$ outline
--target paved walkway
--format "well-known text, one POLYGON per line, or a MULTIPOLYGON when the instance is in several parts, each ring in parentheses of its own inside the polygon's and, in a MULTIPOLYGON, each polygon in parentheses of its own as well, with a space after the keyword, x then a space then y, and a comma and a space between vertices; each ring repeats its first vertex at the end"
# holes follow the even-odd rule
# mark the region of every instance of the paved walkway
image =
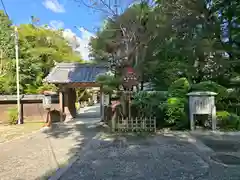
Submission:
POLYGON ((95 105, 87 107, 81 108, 80 109, 78 112, 79 113, 78 117, 81 119, 92 118, 99 118, 101 116, 100 109, 100 104, 95 104, 95 105))
POLYGON ((52 132, 39 132, 32 134, 27 137, 22 138, 8 143, 0 144, 0 180, 28 180, 45 179, 49 174, 53 172, 60 167, 68 162, 68 160, 74 156, 76 152, 80 152, 83 146, 87 144, 98 132, 96 128, 89 127, 89 126, 97 120, 96 118, 94 119, 85 120, 85 122, 82 122, 77 119, 73 121, 66 124, 62 124, 54 125, 52 132))
POLYGON ((70 169, 61 177, 61 180, 119 180, 192 180, 239 180, 240 174, 240 166, 227 166, 213 161, 209 158, 214 152, 211 151, 199 142, 195 142, 195 139, 187 133, 177 133, 160 134, 153 137, 142 138, 133 136, 127 136, 118 139, 106 137, 95 140, 92 146, 84 156, 74 163, 70 169))

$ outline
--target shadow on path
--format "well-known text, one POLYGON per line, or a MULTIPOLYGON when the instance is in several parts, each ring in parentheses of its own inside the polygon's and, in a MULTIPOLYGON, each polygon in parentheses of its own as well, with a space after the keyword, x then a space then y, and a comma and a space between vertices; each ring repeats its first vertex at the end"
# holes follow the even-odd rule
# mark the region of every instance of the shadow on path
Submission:
POLYGON ((57 167, 49 170, 43 175, 35 179, 47 179, 51 176, 55 174, 59 169, 64 167, 67 166, 70 161, 75 158, 82 155, 81 154, 81 153, 83 149, 92 139, 98 132, 102 131, 102 127, 89 127, 89 124, 78 124, 74 122, 70 123, 72 124, 55 124, 50 132, 44 132, 49 140, 49 143, 53 151, 52 154, 53 158, 57 165, 57 167), (57 152, 62 150, 60 146, 64 147, 65 146, 69 146, 66 154, 67 158, 65 158, 61 157, 61 153, 57 152), (72 139, 72 144, 70 145, 66 143, 67 139, 72 139))
POLYGON ((86 180, 99 179, 130 180, 146 179, 157 180, 173 179, 176 180, 185 179, 212 180, 219 179, 223 180, 234 179, 238 180, 240 176, 239 166, 233 167, 227 167, 209 160, 209 154, 197 148, 196 144, 190 136, 183 132, 172 132, 165 134, 160 134, 151 136, 147 135, 140 136, 134 135, 128 135, 128 136, 119 134, 115 136, 103 133, 91 146, 91 147, 84 157, 78 159, 64 175, 59 179, 64 180, 75 180, 82 179, 86 180))
POLYGON ((56 154, 53 154, 53 158, 54 157, 56 162, 58 162, 57 168, 50 169, 46 174, 35 179, 47 179, 51 176, 55 174, 62 168, 68 165, 68 163, 74 159, 75 159, 80 156, 80 158, 83 152, 84 154, 83 150, 92 139, 101 131, 105 131, 105 129, 97 124, 100 120, 99 106, 97 104, 96 106, 88 107, 86 111, 87 112, 80 113, 80 115, 72 121, 71 121, 67 123, 62 123, 54 124, 52 128, 52 130, 44 132, 47 136, 52 142, 52 146, 54 150, 54 140, 58 140, 60 144, 59 146, 65 147, 64 139, 72 139, 73 144, 72 144, 71 148, 68 149, 67 156, 69 157, 67 160, 60 162, 61 156, 57 156, 56 154))

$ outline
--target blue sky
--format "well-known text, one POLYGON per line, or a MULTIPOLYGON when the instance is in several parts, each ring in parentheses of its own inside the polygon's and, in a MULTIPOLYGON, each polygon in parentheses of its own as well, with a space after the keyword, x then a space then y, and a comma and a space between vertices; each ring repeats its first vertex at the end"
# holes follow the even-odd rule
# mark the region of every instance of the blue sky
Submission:
MULTIPOLYGON (((3 0, 7 10, 8 14, 15 24, 28 23, 30 18, 32 15, 39 18, 42 24, 48 24, 52 21, 59 21, 63 22, 65 27, 73 30, 74 31, 78 31, 73 27, 76 26, 84 27, 91 31, 97 26, 101 25, 102 18, 98 13, 94 12, 82 4, 78 3, 73 0, 3 0)), ((1 8, 2 10, 2 5, 1 8)))
MULTIPOLYGON (((40 20, 39 24, 48 24, 52 28, 58 29, 60 28, 64 28, 64 36, 69 42, 72 46, 76 47, 75 44, 81 45, 77 48, 74 49, 80 53, 84 60, 88 60, 89 49, 88 45, 91 37, 94 36, 94 32, 103 25, 104 19, 105 14, 99 11, 95 11, 91 8, 87 7, 81 3, 77 3, 76 0, 3 0, 8 14, 13 23, 17 25, 24 23, 29 23, 32 15, 40 20)), ((119 8, 119 12, 122 12, 133 0, 117 0, 118 4, 122 6, 119 8)), ((83 2, 91 2, 95 2, 92 0, 86 0, 83 2)), ((3 9, 1 2, 0 4, 0 9, 3 9)))
MULTIPOLYGON (((88 59, 88 47, 87 47, 90 37, 94 35, 94 31, 103 24, 103 16, 99 13, 92 10, 82 4, 74 2, 74 0, 3 0, 8 14, 11 19, 13 23, 18 25, 24 23, 30 23, 30 17, 34 16, 40 19, 40 24, 49 24, 53 28, 65 28, 65 36, 70 42, 73 38, 73 36, 77 37, 78 42, 81 46, 77 49, 80 52, 84 59, 88 59), (74 27, 77 26, 78 28, 74 27)), ((3 9, 2 5, 0 5, 0 9, 3 9)))

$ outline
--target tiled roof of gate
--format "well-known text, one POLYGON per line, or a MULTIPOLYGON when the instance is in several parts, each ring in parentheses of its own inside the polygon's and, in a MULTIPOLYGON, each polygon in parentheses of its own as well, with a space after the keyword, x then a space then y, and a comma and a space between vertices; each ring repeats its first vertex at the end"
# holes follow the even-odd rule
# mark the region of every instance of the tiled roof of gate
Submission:
POLYGON ((49 74, 44 80, 45 82, 57 84, 64 83, 91 83, 96 81, 97 74, 98 75, 107 72, 108 69, 106 65, 99 65, 87 63, 83 64, 77 63, 59 63, 53 68, 49 74))

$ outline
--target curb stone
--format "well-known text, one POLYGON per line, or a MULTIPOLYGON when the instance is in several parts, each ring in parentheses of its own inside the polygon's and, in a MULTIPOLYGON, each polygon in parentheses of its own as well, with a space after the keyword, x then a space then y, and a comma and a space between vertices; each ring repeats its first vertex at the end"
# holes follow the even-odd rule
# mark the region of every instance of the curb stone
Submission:
POLYGON ((54 174, 54 175, 47 179, 50 180, 59 180, 67 171, 68 170, 69 170, 76 161, 85 156, 85 152, 91 147, 92 143, 93 142, 100 137, 101 137, 102 133, 100 132, 96 134, 97 135, 93 137, 80 152, 81 153, 76 153, 76 155, 71 158, 70 159, 68 163, 69 164, 65 166, 65 167, 57 169, 57 170, 54 174))

